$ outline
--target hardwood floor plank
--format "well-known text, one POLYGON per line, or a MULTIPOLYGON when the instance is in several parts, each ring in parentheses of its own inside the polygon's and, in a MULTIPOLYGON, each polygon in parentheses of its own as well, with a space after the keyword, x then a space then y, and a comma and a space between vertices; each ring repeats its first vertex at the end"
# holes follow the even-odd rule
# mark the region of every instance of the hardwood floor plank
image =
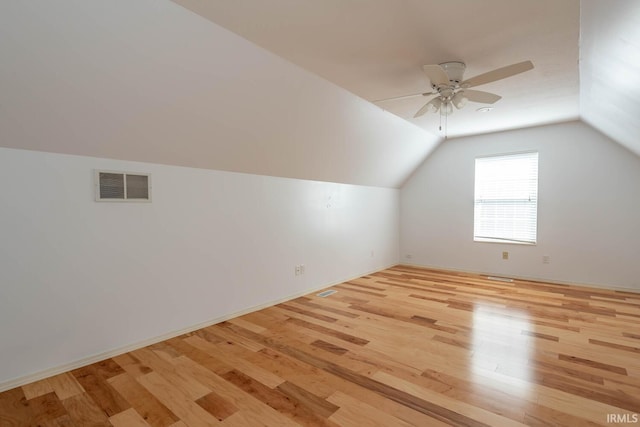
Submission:
POLYGON ((277 386, 277 390, 287 396, 294 401, 298 402, 306 407, 310 408, 313 412, 325 418, 329 418, 338 408, 327 400, 326 400, 291 382, 287 381, 277 386))
POLYGON ((341 309, 314 302, 312 298, 308 297, 302 297, 293 301, 297 304, 304 305, 321 311, 325 311, 335 315, 335 314, 352 319, 358 318, 360 316, 356 313, 354 313, 345 309, 341 309))
MULTIPOLYGON (((329 397, 328 401, 336 405, 338 409, 335 413, 331 415, 330 419, 339 425, 350 427, 360 427, 364 425, 374 427, 385 427, 389 426, 410 427, 410 424, 383 412, 374 407, 343 393, 337 391, 329 397)), ((432 425, 440 424, 441 425, 447 425, 434 419, 432 425)))
POLYGON ((635 347, 624 345, 609 342, 595 339, 589 339, 589 343, 606 347, 608 347, 640 354, 640 347, 635 347))
POLYGON ((133 408, 131 408, 108 418, 110 422, 114 427, 151 427, 133 408))
POLYGON ((111 385, 104 380, 96 366, 91 365, 72 371, 72 373, 86 392, 108 417, 110 417, 118 413, 129 409, 131 406, 111 385))
POLYGON ((50 393, 55 391, 46 378, 42 380, 38 381, 22 386, 22 390, 25 396, 28 400, 50 393))
POLYGON ((101 378, 105 380, 121 374, 125 372, 123 368, 116 362, 111 358, 96 363, 91 365, 95 373, 101 378))
MULTIPOLYGON (((301 425, 310 426, 327 426, 333 425, 321 415, 316 412, 311 408, 296 398, 284 393, 279 389, 271 389, 247 376, 235 370, 223 375, 223 378, 232 384, 257 398, 264 403, 279 412, 289 417, 295 422, 301 425)), ((325 408, 330 405, 327 401, 325 408)), ((338 408, 334 407, 332 413, 338 408)))
POLYGON ((0 425, 5 426, 28 426, 33 416, 33 412, 21 388, 19 387, 0 393, 0 425))
POLYGON ((78 426, 107 427, 111 425, 106 415, 93 401, 86 392, 74 395, 62 400, 61 401, 65 408, 71 420, 78 426))
POLYGON ((623 375, 627 375, 627 370, 623 367, 615 366, 579 357, 563 354, 559 354, 558 358, 561 360, 573 363, 584 365, 598 369, 606 371, 614 372, 623 375))
MULTIPOLYGON (((258 353, 252 356, 250 360, 257 365, 277 374, 288 382, 292 382, 301 385, 308 391, 320 397, 325 398, 335 391, 335 387, 328 377, 330 375, 317 368, 269 348, 265 348, 258 353)), ((283 383, 277 386, 282 386, 283 383)))
POLYGON ((233 404, 214 392, 212 392, 195 401, 196 403, 219 420, 222 421, 231 415, 232 415, 239 410, 233 404))
POLYGON ((199 349, 189 344, 186 340, 190 337, 181 338, 177 337, 167 341, 168 343, 183 355, 195 361, 204 367, 218 374, 222 374, 233 369, 233 367, 199 349))
POLYGON ((213 425, 244 426, 444 426, 610 426, 607 414, 638 413, 640 405, 640 294, 516 279, 511 282, 498 282, 479 275, 400 265, 331 287, 338 292, 324 298, 311 294, 8 391, 0 393, 0 426, 82 427, 90 425, 181 427, 213 425))
POLYGON ((127 353, 116 356, 112 358, 125 372, 129 373, 132 377, 136 378, 140 376, 144 375, 152 371, 152 369, 143 364, 131 354, 127 353))
POLYGON ((362 346, 366 345, 369 341, 365 339, 336 330, 309 322, 296 318, 289 318, 286 322, 305 328, 311 329, 341 340, 358 345, 362 346))
POLYGON ((423 400, 415 396, 396 389, 378 381, 369 378, 335 364, 288 346, 276 342, 267 338, 257 337, 252 337, 263 342, 265 345, 292 356, 303 361, 365 388, 434 418, 447 422, 454 420, 461 425, 474 426, 486 426, 482 423, 476 422, 472 419, 462 416, 439 406, 423 400))
POLYGON ((339 319, 322 314, 316 313, 312 311, 300 308, 292 304, 283 303, 276 306, 281 309, 297 313, 320 320, 330 323, 335 322, 339 319))
POLYGON ((342 355, 348 352, 348 349, 340 347, 334 344, 321 340, 316 340, 311 343, 311 345, 332 353, 335 354, 342 355))
POLYGON ((219 420, 197 404, 181 391, 177 390, 173 383, 169 382, 156 372, 152 372, 138 378, 137 381, 170 410, 189 426, 197 427, 206 426, 214 426, 219 424, 219 420))
MULTIPOLYGON (((132 353, 145 364, 152 368, 154 372, 158 373, 162 378, 190 399, 194 401, 204 396, 212 391, 212 390, 201 383, 192 376, 188 375, 181 371, 176 369, 172 363, 165 360, 160 357, 150 349, 145 348, 133 351, 132 353)), ((146 378, 149 374, 142 376, 146 378)))
POLYGON ((228 321, 237 325, 253 331, 253 332, 260 333, 264 332, 268 329, 256 323, 246 320, 245 319, 240 317, 241 318, 236 318, 228 320, 228 321))
POLYGON ((85 390, 83 388, 78 382, 74 376, 69 372, 48 378, 49 383, 60 400, 64 400, 70 397, 82 394, 85 390))
POLYGON ((73 422, 69 416, 70 415, 65 415, 56 419, 48 420, 46 423, 42 424, 42 427, 82 427, 73 422))
POLYGON ((254 352, 259 351, 265 347, 253 342, 235 334, 231 331, 226 329, 220 328, 215 328, 215 334, 219 336, 225 341, 229 344, 233 343, 241 346, 249 350, 254 352))
POLYGON ((622 335, 622 336, 626 337, 640 340, 640 334, 627 332, 623 332, 622 335))
POLYGON ((68 415, 67 411, 60 401, 55 393, 51 392, 28 400, 28 403, 31 408, 32 416, 31 425, 46 425, 51 420, 55 420, 68 415))
POLYGON ((183 356, 177 362, 180 367, 198 378, 221 395, 240 410, 226 419, 221 423, 236 423, 238 419, 252 418, 257 417, 263 424, 252 424, 255 425, 294 426, 299 425, 286 416, 278 412, 251 394, 246 392, 239 388, 234 386, 223 378, 194 362, 188 358, 183 356))
MULTIPOLYGON (((234 358, 228 361, 229 365, 250 376, 268 387, 273 388, 284 382, 284 379, 253 364, 242 358, 234 358)), ((224 358, 224 351, 214 345, 203 340, 198 337, 191 337, 184 340, 189 344, 215 357, 224 358)))
POLYGON ((474 426, 522 426, 523 424, 509 419, 477 407, 455 400, 412 383, 382 372, 378 372, 373 377, 373 379, 391 388, 391 389, 409 396, 414 400, 421 402, 428 402, 429 411, 433 413, 437 419, 457 425, 474 426))
POLYGON ((150 392, 135 380, 129 373, 124 373, 108 379, 109 384, 123 396, 136 412, 150 425, 154 427, 166 427, 175 423, 179 418, 173 413, 150 392))

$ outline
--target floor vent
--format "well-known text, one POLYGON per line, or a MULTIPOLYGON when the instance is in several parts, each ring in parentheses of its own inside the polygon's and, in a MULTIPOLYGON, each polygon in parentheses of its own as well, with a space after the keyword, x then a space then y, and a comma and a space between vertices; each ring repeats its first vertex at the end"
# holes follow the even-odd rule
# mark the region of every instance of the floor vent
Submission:
POLYGON ((317 296, 322 297, 327 297, 337 292, 336 290, 326 290, 328 291, 324 291, 318 294, 317 295, 317 296))
POLYGON ((508 282, 513 282, 513 279, 509 278, 501 277, 487 276, 487 279, 495 281, 508 282))

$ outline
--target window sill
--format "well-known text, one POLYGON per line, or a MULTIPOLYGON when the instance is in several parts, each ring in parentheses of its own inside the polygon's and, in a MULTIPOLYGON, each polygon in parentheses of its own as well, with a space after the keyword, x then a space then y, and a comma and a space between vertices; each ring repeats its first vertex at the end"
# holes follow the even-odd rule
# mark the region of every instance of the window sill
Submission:
POLYGON ((522 242, 507 240, 498 239, 482 238, 474 238, 474 243, 493 243, 506 244, 517 245, 532 246, 536 246, 538 242, 522 242))

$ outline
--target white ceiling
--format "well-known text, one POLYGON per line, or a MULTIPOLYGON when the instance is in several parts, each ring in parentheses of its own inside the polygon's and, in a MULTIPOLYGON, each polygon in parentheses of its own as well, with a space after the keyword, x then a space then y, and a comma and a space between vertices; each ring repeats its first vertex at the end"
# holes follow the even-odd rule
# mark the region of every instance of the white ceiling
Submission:
POLYGON ((75 0, 0 2, 0 146, 44 151, 304 179, 398 188, 438 143, 440 139, 362 99, 168 0, 120 0, 98 1, 75 0))
MULTIPOLYGON (((430 91, 429 82, 422 70, 422 65, 461 60, 467 64, 466 78, 528 59, 533 61, 536 69, 504 80, 476 88, 503 96, 490 114, 475 111, 484 104, 471 103, 448 118, 447 134, 451 137, 577 119, 579 115, 578 45, 580 30, 580 4, 578 0, 446 0, 321 0, 236 0, 232 1, 174 0, 175 2, 304 68, 311 71, 369 101, 430 91)), ((429 114, 413 120, 413 115, 429 98, 421 97, 377 103, 383 108, 433 133, 438 133, 439 115, 429 114)))
POLYGON ((0 2, 0 146, 268 175, 398 188, 442 139, 436 115, 411 118, 424 99, 408 99, 373 105, 370 100, 426 91, 428 82, 421 65, 456 60, 467 62, 466 78, 528 59, 536 65, 534 70, 477 88, 502 95, 491 114, 476 113, 473 103, 449 116, 447 133, 450 137, 524 127, 581 118, 640 156, 640 0, 561 0, 112 0, 103 3, 80 0, 0 2))
MULTIPOLYGON (((640 156, 640 1, 634 0, 481 0, 322 0, 237 0, 233 1, 173 0, 200 15, 370 101, 429 91, 429 82, 421 70, 422 65, 461 60, 467 64, 466 78, 528 59, 533 61, 535 70, 477 88, 502 95, 491 113, 483 114, 476 111, 482 104, 470 103, 462 110, 457 111, 447 120, 447 136, 452 137, 565 121, 580 118, 640 156)), ((438 114, 430 114, 414 119, 413 114, 426 102, 423 97, 377 103, 380 107, 440 136, 438 114)))
POLYGON ((613 139, 640 155, 640 0, 619 0, 613 1, 583 0, 581 6, 581 46, 580 75, 581 79, 580 98, 580 106, 581 118, 613 139))

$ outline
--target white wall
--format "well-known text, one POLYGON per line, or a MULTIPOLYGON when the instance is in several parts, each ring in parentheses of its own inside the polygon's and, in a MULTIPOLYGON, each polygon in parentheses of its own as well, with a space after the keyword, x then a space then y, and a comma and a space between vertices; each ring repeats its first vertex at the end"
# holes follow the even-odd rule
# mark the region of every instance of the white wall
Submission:
POLYGON ((406 263, 475 272, 634 289, 640 289, 640 159, 582 122, 571 122, 563 124, 469 137, 446 141, 433 153, 405 184, 401 191, 401 260, 406 263), (533 246, 473 242, 474 157, 527 150, 539 150, 539 181, 538 244, 533 246), (510 252, 510 260, 502 260, 502 251, 510 252), (550 264, 542 264, 543 255, 550 256, 550 264))
POLYGON ((618 0, 611 2, 595 0, 580 0, 580 54, 579 63, 580 85, 580 118, 613 139, 624 145, 640 156, 640 122, 638 118, 640 114, 640 3, 636 0, 618 0))
POLYGON ((269 52, 168 0, 58 0, 54 1, 0 1, 0 79, 2 91, 0 106, 0 146, 99 157, 381 187, 399 187, 435 146, 440 138, 269 52))
POLYGON ((7 381, 194 325, 395 264, 398 259, 399 190, 310 181, 0 148, 0 338, 0 386, 7 381), (152 173, 153 203, 94 203, 93 174, 93 168, 152 173), (306 275, 295 277, 294 265, 306 264, 306 275))

